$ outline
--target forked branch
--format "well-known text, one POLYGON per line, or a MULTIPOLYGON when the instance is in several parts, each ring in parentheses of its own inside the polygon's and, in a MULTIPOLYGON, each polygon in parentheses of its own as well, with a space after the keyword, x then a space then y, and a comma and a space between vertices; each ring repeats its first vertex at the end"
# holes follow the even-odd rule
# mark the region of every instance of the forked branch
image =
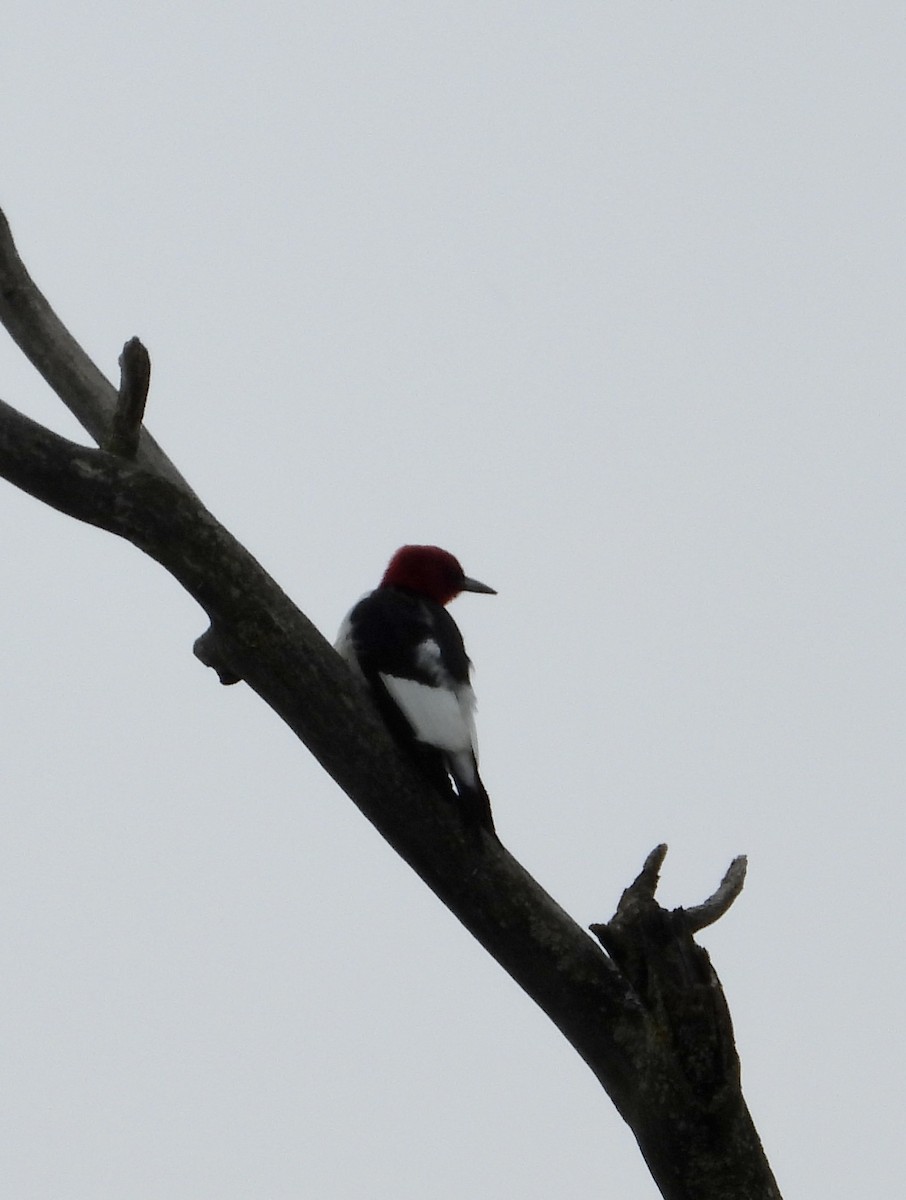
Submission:
POLYGON ((667 847, 661 844, 650 853, 637 879, 624 891, 613 919, 590 927, 620 970, 644 1012, 645 1039, 637 1046, 638 1088, 646 1098, 642 1127, 633 1126, 645 1158, 665 1197, 675 1200, 721 1195, 740 1200, 779 1200, 780 1195, 742 1096, 739 1067, 730 1014, 720 982, 705 950, 694 941, 692 934, 722 916, 742 890, 745 874, 745 858, 735 858, 718 889, 706 902, 691 909, 664 910, 654 898, 667 847))
MULTIPOLYGON (((5 215, 0 209, 0 320, 24 354, 97 443, 105 444, 117 405, 117 392, 63 324, 31 277, 18 253, 5 215)), ((156 471, 180 486, 189 487, 181 475, 146 430, 142 429, 135 461, 156 471)))

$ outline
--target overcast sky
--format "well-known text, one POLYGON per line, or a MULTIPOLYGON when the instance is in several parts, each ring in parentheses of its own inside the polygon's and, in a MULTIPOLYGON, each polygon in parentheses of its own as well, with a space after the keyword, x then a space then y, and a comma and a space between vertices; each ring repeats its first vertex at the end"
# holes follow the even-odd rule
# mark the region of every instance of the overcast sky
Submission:
MULTIPOLYGON (((749 854, 749 882, 733 910, 704 935, 733 1012, 748 1102, 786 1197, 895 1196, 904 1178, 904 561, 904 16, 901 4, 315 3, 30 3, 6 11, 0 51, 0 200, 31 271, 73 333, 112 378, 123 341, 140 334, 154 359, 147 424, 195 488, 328 636, 404 541, 440 543, 500 595, 460 598, 453 608, 475 662, 483 772, 503 841, 582 925, 607 919, 653 845, 670 843, 661 894, 666 905, 700 903, 738 852, 749 854)), ((151 560, 1 484, 0 800, 0 1192, 18 1200, 291 1200, 506 1200, 651 1200, 657 1194, 628 1129, 567 1042, 389 849, 270 711, 244 686, 225 689, 190 654, 204 615, 151 560)), ((70 435, 85 438, 5 336, 0 341, 0 397, 70 435)))

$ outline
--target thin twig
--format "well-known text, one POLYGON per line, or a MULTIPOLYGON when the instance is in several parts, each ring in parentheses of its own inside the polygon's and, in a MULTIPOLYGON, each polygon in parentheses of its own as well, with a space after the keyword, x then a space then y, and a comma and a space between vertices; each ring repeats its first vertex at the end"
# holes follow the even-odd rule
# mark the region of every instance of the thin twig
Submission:
POLYGON ((691 932, 695 933, 712 924, 724 915, 743 889, 747 866, 747 857, 743 855, 734 858, 727 870, 720 885, 712 895, 700 905, 685 909, 688 926, 691 932))
POLYGON ((121 378, 117 401, 110 432, 104 448, 109 452, 128 459, 134 459, 138 449, 143 417, 149 389, 151 365, 148 351, 138 338, 134 337, 125 344, 119 359, 121 378))
POLYGON ((661 843, 652 850, 646 858, 641 871, 627 891, 636 898, 654 899, 659 880, 660 871, 668 850, 667 843, 661 843))

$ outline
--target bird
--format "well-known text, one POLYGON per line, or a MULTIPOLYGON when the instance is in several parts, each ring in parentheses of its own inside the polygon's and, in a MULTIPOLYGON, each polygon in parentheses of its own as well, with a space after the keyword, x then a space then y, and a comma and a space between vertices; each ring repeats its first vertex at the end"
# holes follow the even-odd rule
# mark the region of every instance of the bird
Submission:
POLYGON ((362 598, 343 619, 335 644, 337 651, 367 682, 386 727, 441 792, 456 802, 465 824, 472 830, 482 829, 497 839, 489 798, 479 775, 475 718, 475 697, 470 681, 471 665, 459 629, 445 606, 462 592, 496 595, 496 590, 466 575, 457 558, 433 545, 404 545, 393 555, 377 588, 362 598))

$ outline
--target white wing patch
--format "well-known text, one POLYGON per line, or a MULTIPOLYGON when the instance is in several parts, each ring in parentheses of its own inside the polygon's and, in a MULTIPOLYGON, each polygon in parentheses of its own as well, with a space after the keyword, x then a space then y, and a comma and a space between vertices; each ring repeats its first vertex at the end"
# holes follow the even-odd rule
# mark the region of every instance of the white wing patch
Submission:
POLYGON ((381 679, 390 695, 407 719, 417 739, 448 754, 468 782, 473 774, 472 757, 477 755, 474 715, 475 697, 471 685, 445 686, 434 686, 413 680, 381 673, 381 679))

